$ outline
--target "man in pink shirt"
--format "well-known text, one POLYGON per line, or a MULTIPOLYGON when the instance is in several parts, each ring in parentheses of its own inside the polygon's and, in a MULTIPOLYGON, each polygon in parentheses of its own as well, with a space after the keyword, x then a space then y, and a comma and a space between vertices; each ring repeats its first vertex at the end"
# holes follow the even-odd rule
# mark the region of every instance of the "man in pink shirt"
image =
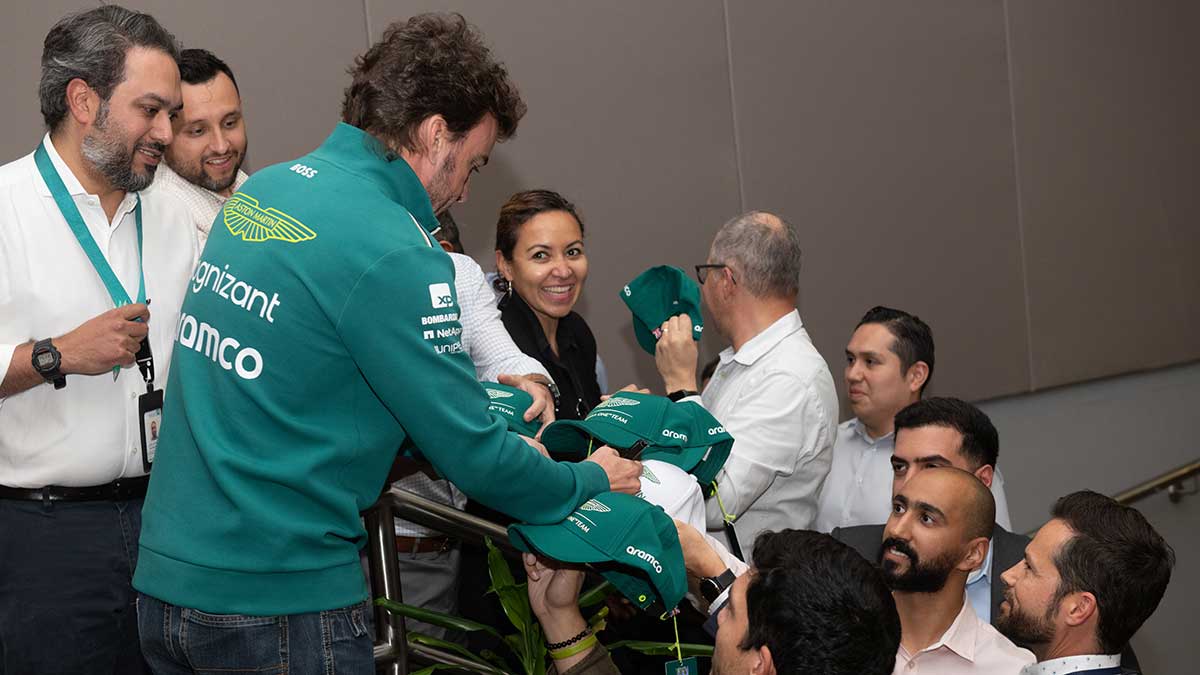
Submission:
POLYGON ((902 635, 893 675, 950 674, 1014 675, 1035 659, 1031 653, 1016 646, 987 623, 979 619, 966 599, 966 581, 971 572, 984 563, 995 520, 995 502, 988 488, 971 473, 952 467, 941 467, 916 474, 893 498, 892 512, 884 530, 881 563, 884 575, 891 587, 901 621, 902 635))

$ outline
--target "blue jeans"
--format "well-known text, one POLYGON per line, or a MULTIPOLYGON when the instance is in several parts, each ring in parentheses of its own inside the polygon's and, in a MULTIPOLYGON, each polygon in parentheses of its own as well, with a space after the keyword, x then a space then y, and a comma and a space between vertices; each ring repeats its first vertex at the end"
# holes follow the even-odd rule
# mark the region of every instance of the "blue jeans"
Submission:
POLYGON ((121 501, 51 502, 0 499, 0 675, 73 675, 84 673, 139 675, 146 671, 139 648, 134 602, 137 596, 130 583, 137 558, 142 498, 121 501))
POLYGON ((362 674, 369 675, 375 672, 373 652, 372 612, 369 601, 339 609, 281 616, 257 616, 212 614, 193 609, 178 607, 139 592, 138 599, 138 623, 143 654, 154 673, 161 675, 190 674, 209 675, 242 673, 304 675, 362 674))

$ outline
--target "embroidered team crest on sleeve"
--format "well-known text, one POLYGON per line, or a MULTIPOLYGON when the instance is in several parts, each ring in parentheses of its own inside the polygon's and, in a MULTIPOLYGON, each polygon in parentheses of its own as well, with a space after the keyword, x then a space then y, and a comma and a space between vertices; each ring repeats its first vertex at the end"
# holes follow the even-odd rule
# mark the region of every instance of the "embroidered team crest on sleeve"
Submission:
POLYGON ((261 242, 269 240, 278 240, 290 243, 296 243, 313 239, 317 236, 315 232, 294 218, 273 207, 264 209, 260 205, 257 199, 238 191, 227 201, 222 210, 223 221, 230 232, 248 242, 261 242))

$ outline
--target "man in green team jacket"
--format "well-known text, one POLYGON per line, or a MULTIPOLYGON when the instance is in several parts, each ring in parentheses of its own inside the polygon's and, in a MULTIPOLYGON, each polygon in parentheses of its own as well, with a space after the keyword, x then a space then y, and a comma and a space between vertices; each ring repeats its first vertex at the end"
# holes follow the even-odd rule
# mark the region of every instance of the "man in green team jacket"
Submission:
POLYGON ((355 62, 341 123, 318 149, 294 161, 268 167, 250 178, 218 214, 182 308, 157 452, 148 493, 134 585, 139 592, 139 626, 145 657, 157 672, 257 669, 264 672, 373 672, 370 609, 358 553, 366 537, 358 515, 379 496, 398 447, 415 447, 471 498, 530 523, 557 523, 594 494, 609 490, 636 492, 641 466, 606 449, 577 464, 553 463, 486 413, 488 400, 461 345, 452 262, 433 239, 435 213, 466 197, 468 178, 485 164, 495 142, 512 136, 525 108, 506 71, 461 16, 423 15, 389 27, 382 39, 355 62))

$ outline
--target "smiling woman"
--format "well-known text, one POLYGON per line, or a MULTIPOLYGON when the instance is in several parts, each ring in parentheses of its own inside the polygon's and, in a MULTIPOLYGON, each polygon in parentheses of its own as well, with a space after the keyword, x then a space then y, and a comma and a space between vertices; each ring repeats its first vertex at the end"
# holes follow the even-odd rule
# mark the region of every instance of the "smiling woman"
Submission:
POLYGON ((590 328, 573 309, 581 294, 588 274, 588 261, 584 247, 584 225, 574 205, 556 192, 545 190, 531 190, 513 195, 502 207, 497 225, 496 248, 497 282, 505 295, 499 304, 504 324, 519 348, 542 363, 554 379, 560 391, 556 416, 561 419, 581 419, 598 403, 601 392, 596 376, 596 343, 590 328))

